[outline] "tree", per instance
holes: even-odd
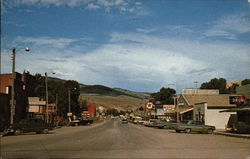
[[[224,94],[228,93],[228,89],[227,91],[226,86],[227,82],[226,79],[222,78],[216,79],[218,78],[213,78],[215,79],[212,79],[208,82],[206,82],[202,83],[200,89],[219,89],[220,94]]]
[[[236,92],[236,88],[240,86],[237,84],[233,84],[232,86],[228,88],[228,92],[231,94],[235,94]]]
[[[70,88],[71,100],[71,111],[72,113],[77,115],[80,111],[80,106],[78,100],[80,93],[79,83],[76,81],[71,80],[67,81],[62,81],[54,80],[50,78],[48,78],[48,87],[49,103],[56,103],[56,100],[58,105],[57,108],[57,112],[59,116],[63,116],[66,117],[68,111],[69,103],[68,96],[69,98],[69,90]],[[34,96],[40,97],[41,98],[45,100],[46,95],[45,82],[45,77],[40,74],[35,74],[35,82],[36,80],[34,87]]]
[[[73,114],[79,114],[80,112],[80,107],[79,102],[78,98],[79,100],[80,90],[79,83],[76,81],[73,80],[69,80],[64,83],[64,88],[67,89],[67,96],[68,98],[70,92],[70,95],[71,99],[70,97],[71,112],[73,112]]]
[[[151,102],[156,103],[158,101],[162,102],[160,103],[163,104],[173,104],[174,102],[173,98],[172,98],[176,92],[174,89],[170,88],[163,88],[165,87],[161,88],[159,92],[153,93],[151,95]]]
[[[106,114],[109,115],[118,116],[119,114],[118,110],[114,108],[110,108],[106,110]]]
[[[125,111],[121,110],[120,110],[119,114],[121,115],[125,115],[127,113]]]
[[[242,86],[249,84],[250,84],[250,79],[246,79],[241,82]]]

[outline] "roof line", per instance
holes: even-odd
[[[190,104],[184,95],[185,94],[182,95],[184,99],[187,103],[190,107]]]

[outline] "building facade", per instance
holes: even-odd
[[[219,108],[219,106],[215,108],[212,106],[211,106],[206,102],[202,103],[198,103],[194,105],[193,114],[193,120],[197,120],[200,121],[206,125],[211,125],[216,127],[216,129],[226,129],[228,123],[231,115],[233,114],[237,114],[234,112],[219,113],[222,111],[226,110],[225,106],[221,106],[221,108]]]
[[[54,103],[52,103],[48,104],[48,109],[47,111],[46,108],[46,101],[42,100],[38,97],[28,97],[29,105],[27,110],[29,118],[30,117],[39,118],[45,120],[46,120],[46,115],[48,110],[48,118],[49,123],[53,123],[57,114],[57,105]]]
[[[26,107],[28,102],[27,97],[25,90],[25,85],[23,81],[22,80],[22,75],[19,73],[15,73],[14,76],[14,99],[15,107],[13,113],[13,122],[15,123],[26,117]],[[11,99],[12,82],[13,76],[12,78],[12,74],[1,74],[0,77],[0,93],[7,95],[9,97],[3,97],[5,98],[10,101],[7,102],[10,103]],[[10,121],[10,114],[11,116],[10,109],[9,110],[8,112],[5,112],[5,121]],[[9,106],[10,108],[10,105],[4,105],[1,101],[0,107],[4,107]],[[8,122],[7,125],[9,124]]]
[[[210,110],[214,110],[218,109],[222,110],[225,109],[234,108],[237,106],[235,100],[241,95],[233,94],[219,94],[219,90],[201,89],[184,89],[183,94],[179,95],[177,101],[176,109],[170,112],[168,112],[168,114],[172,114],[176,117],[177,121],[190,120],[196,119],[196,115],[195,117],[193,111],[196,103],[207,103],[209,111]]]

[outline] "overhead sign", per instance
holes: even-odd
[[[148,102],[146,106],[148,109],[152,109],[153,107],[153,103],[149,102],[149,104]]]
[[[174,110],[175,106],[176,105],[163,105],[163,110],[170,110],[168,111],[173,110]]]

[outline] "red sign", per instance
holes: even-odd
[[[163,105],[163,110],[174,110],[175,106],[176,105]]]

